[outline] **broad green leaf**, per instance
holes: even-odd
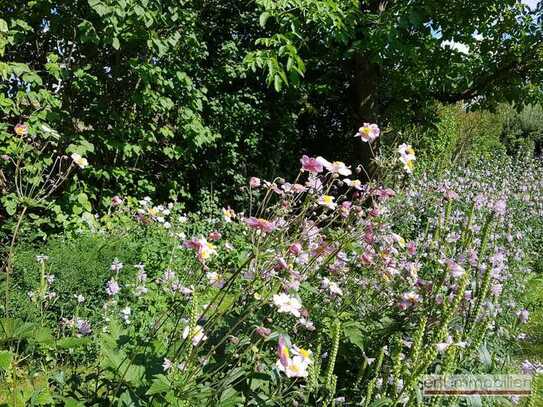
[[[6,370],[10,367],[13,356],[11,352],[6,350],[2,350],[1,352],[0,350],[0,369],[2,369]]]
[[[146,393],[148,395],[159,394],[164,393],[170,390],[171,386],[171,384],[169,380],[166,376],[162,374],[155,375],[150,387]]]

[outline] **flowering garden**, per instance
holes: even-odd
[[[106,212],[43,245],[15,245],[16,235],[8,255],[0,365],[3,382],[0,399],[9,405],[176,405],[180,406],[295,405],[358,405],[367,406],[454,405],[463,401],[453,397],[424,399],[420,387],[421,376],[428,373],[502,373],[521,372],[537,375],[543,368],[537,358],[522,360],[527,347],[541,345],[538,332],[526,329],[532,311],[541,313],[541,303],[528,300],[531,285],[539,284],[537,250],[543,238],[543,167],[537,159],[481,161],[469,168],[459,168],[439,174],[422,172],[414,176],[416,153],[412,146],[402,143],[388,160],[392,186],[359,180],[366,169],[303,154],[298,173],[294,180],[249,178],[245,189],[247,206],[237,211],[227,206],[206,216],[184,213],[176,202],[157,204],[148,197],[138,200],[114,195]],[[86,171],[91,164],[77,152],[51,161],[52,168],[34,189],[24,177],[16,178],[17,191],[37,191],[27,199],[42,200],[75,171]],[[365,123],[355,136],[361,144],[374,144],[381,134],[378,125]],[[489,405],[508,405],[519,402],[518,398],[492,398]],[[539,405],[536,380],[527,406]],[[24,141],[29,127],[20,123],[13,129]],[[15,167],[24,161],[7,156]]]
[[[543,0],[254,0],[44,0],[0,2],[0,406],[130,406],[225,407],[252,406],[473,407],[543,407]],[[524,394],[429,395],[426,375],[517,375],[531,380]]]

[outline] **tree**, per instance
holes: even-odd
[[[434,100],[450,104],[461,100],[492,107],[501,100],[537,99],[542,97],[541,80],[543,76],[542,1],[534,10],[516,0],[457,1],[425,0],[364,0],[360,1],[316,0],[258,0],[262,11],[260,22],[269,29],[269,35],[257,40],[258,49],[249,54],[247,61],[254,69],[260,67],[266,70],[267,80],[278,89],[285,85],[306,87],[309,94],[322,87],[333,88],[333,92],[319,93],[320,104],[338,107],[338,103],[351,114],[351,125],[370,120],[419,119]]]

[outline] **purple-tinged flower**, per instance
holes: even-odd
[[[280,336],[278,342],[277,355],[280,362],[282,366],[286,368],[288,366],[290,358],[288,348],[284,336]]]
[[[131,308],[127,306],[120,311],[121,317],[126,324],[130,324]]]
[[[459,196],[455,191],[448,189],[444,192],[444,198],[449,201],[456,200],[460,197]]]
[[[220,232],[216,231],[213,231],[209,233],[208,236],[209,241],[217,241],[221,239],[222,235]]]
[[[340,212],[342,217],[347,218],[349,215],[351,211],[352,206],[352,202],[348,201],[345,201],[341,203],[340,208]]]
[[[286,270],[289,268],[288,264],[284,258],[282,257],[278,257],[276,264],[274,266],[274,270],[278,271],[282,270]]]
[[[221,275],[216,272],[209,272],[205,275],[208,279],[210,285],[216,288],[221,288],[224,286],[225,282]]]
[[[494,205],[493,209],[495,213],[499,216],[501,216],[505,215],[506,209],[506,201],[504,200],[498,200]]]
[[[447,260],[447,267],[451,275],[454,279],[458,279],[459,278],[465,274],[465,270],[457,263],[451,260]]]
[[[542,364],[538,362],[532,362],[528,360],[526,360],[522,362],[521,366],[521,370],[523,374],[530,375],[534,375],[538,374],[543,373],[543,364]]]
[[[117,283],[115,279],[112,279],[108,281],[106,288],[106,292],[110,297],[115,295],[120,291],[120,287],[118,283]]]
[[[197,251],[197,257],[199,261],[203,263],[207,260],[213,255],[217,253],[214,245],[210,243],[203,237],[198,239],[194,238],[184,241],[182,247],[192,249]]]
[[[355,189],[359,191],[361,191],[364,189],[360,180],[354,179],[356,180],[352,180],[348,178],[345,178],[343,181],[346,185]]]
[[[113,271],[117,273],[123,268],[123,263],[119,261],[119,260],[115,258],[112,263],[111,267],[111,271]]]
[[[264,338],[267,338],[272,333],[271,329],[264,327],[257,327],[255,331],[257,334]]]
[[[379,207],[375,206],[368,212],[368,215],[371,217],[378,217],[381,213]]]
[[[78,330],[80,334],[85,336],[90,334],[92,331],[89,321],[81,319],[77,319],[76,321],[76,325]]]
[[[502,284],[496,283],[491,286],[491,292],[494,296],[498,296],[502,294],[503,288]]]
[[[416,254],[417,246],[416,248],[416,243],[412,241],[410,241],[406,243],[406,247],[407,251],[410,256],[414,256]]]
[[[164,371],[166,371],[170,370],[173,366],[173,365],[172,361],[167,358],[164,358],[162,366]]]
[[[371,193],[372,195],[377,197],[381,200],[385,200],[391,197],[395,196],[396,193],[391,189],[389,188],[375,188]]]
[[[323,196],[319,197],[318,202],[319,204],[328,208],[332,210],[336,210],[337,204],[334,197],[330,195],[321,195]]]
[[[298,256],[302,251],[302,246],[300,243],[296,242],[297,243],[293,243],[288,247],[288,251],[292,254],[296,256]]]
[[[334,174],[338,174],[344,176],[348,176],[352,174],[352,172],[343,162],[339,161],[330,162],[322,157],[318,156],[316,160],[318,160],[323,166],[325,168],[331,173]]]
[[[369,265],[373,264],[373,256],[369,253],[365,252],[367,253],[362,254],[359,259],[363,265]]]
[[[74,294],[74,298],[75,298],[78,304],[80,304],[84,302],[85,301],[85,297],[83,295],[79,294]]]
[[[176,275],[174,271],[170,269],[166,269],[164,272],[162,279],[163,282],[169,282],[175,279]]]

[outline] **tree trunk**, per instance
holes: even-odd
[[[373,123],[378,123],[378,107],[377,92],[379,80],[379,66],[371,62],[367,55],[361,52],[355,54],[352,61],[352,81],[350,87],[351,108],[353,113],[353,120],[358,129],[364,122]],[[372,156],[371,150],[368,144],[362,142],[362,147],[357,147],[361,149],[360,158],[362,164],[372,179],[375,171],[371,164]]]

